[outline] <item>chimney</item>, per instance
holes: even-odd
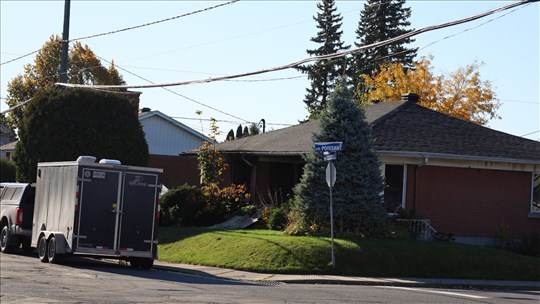
[[[409,103],[416,104],[419,102],[419,95],[414,93],[405,93],[407,94],[403,94],[402,97],[401,101],[404,101]]]

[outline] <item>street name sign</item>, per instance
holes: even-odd
[[[342,142],[315,142],[315,149],[316,151],[325,152],[325,151],[330,152],[341,151],[342,149]]]

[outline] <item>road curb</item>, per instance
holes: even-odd
[[[510,290],[533,291],[540,291],[540,282],[526,281],[508,281],[486,280],[433,279],[419,278],[388,278],[358,277],[311,275],[293,275],[253,273],[228,269],[203,266],[198,267],[193,265],[181,265],[161,263],[153,265],[158,270],[176,272],[193,275],[224,279],[228,280],[250,282],[267,285],[286,284],[313,284],[379,286],[422,288],[472,289],[493,290]]]

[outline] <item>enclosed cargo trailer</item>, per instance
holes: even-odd
[[[83,156],[76,161],[66,162],[38,163],[36,193],[32,232],[32,247],[37,247],[38,255],[41,261],[54,263],[66,255],[80,255],[122,259],[130,262],[133,267],[146,269],[150,268],[157,257],[159,210],[160,212],[159,197],[161,186],[162,169],[120,165],[119,161],[102,160],[96,164],[95,157]]]

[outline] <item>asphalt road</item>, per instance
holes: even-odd
[[[370,286],[277,284],[266,285],[156,270],[134,270],[127,266],[105,261],[83,258],[75,258],[64,261],[61,265],[41,263],[36,256],[29,256],[0,254],[0,300],[1,304],[12,303],[242,303],[405,303],[528,303],[535,304],[540,303],[540,291],[513,291],[455,290]]]

